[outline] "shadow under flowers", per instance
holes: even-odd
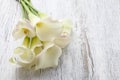
[[[42,69],[34,71],[29,70],[22,68],[17,68],[16,71],[16,77],[17,79],[16,80],[59,80],[60,78],[62,76],[57,76],[61,74],[60,70],[61,72],[60,64],[58,67],[52,68]],[[59,78],[59,79],[58,79],[58,78]]]

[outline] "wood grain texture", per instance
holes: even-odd
[[[69,46],[63,50],[63,53],[60,59],[59,64],[57,68],[52,68],[43,70],[39,70],[35,72],[27,71],[29,70],[18,69],[14,66],[10,64],[8,60],[11,55],[12,55],[14,48],[20,44],[19,42],[15,42],[13,39],[11,34],[15,24],[17,23],[20,18],[21,14],[20,16],[21,10],[19,4],[14,0],[0,0],[0,80],[120,80],[120,0],[32,0],[33,3],[36,8],[56,18],[60,19],[64,18],[68,18],[72,20],[74,25],[72,36],[72,40]]]

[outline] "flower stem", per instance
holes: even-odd
[[[39,14],[40,12],[34,8],[32,4],[29,2],[27,1],[29,0],[24,0],[27,5],[32,13],[37,16],[39,16]]]
[[[47,15],[35,9],[33,5],[31,4],[32,3],[27,0],[25,0],[25,2],[28,6],[30,9],[32,13],[33,11],[33,15],[34,13],[35,15],[41,17],[39,18],[43,17],[47,16]]]
[[[48,15],[45,14],[40,12],[34,8],[30,1],[31,0],[20,0],[21,6],[22,6],[22,10],[23,18],[31,20],[30,19],[31,16],[28,15],[31,14],[38,17],[42,18]]]
[[[21,4],[25,9],[28,14],[31,13],[31,12],[28,7],[23,0],[21,0]]]
[[[38,12],[28,0],[24,0],[29,7],[33,9],[37,14]]]
[[[27,13],[25,10],[24,6],[21,5],[22,11],[22,17],[23,19],[27,19],[28,18]]]

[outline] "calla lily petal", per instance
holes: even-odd
[[[60,56],[61,56],[62,52],[61,48],[56,45],[55,45],[52,43],[46,43],[44,47],[45,47],[41,53],[37,56],[37,61],[35,70],[42,69],[50,67],[54,67],[58,65],[58,61]]]
[[[53,19],[48,17],[48,18],[43,19],[38,23],[36,25],[36,33],[39,39],[43,41],[51,41],[55,39],[59,34],[60,36],[60,34],[62,30],[62,26],[61,22],[57,21],[58,20],[53,20]]]
[[[21,67],[28,67],[32,65],[31,63],[33,62],[35,58],[35,54],[29,49],[30,45],[30,38],[27,36],[26,36],[23,41],[22,46],[15,48],[13,57],[11,59],[10,57],[10,62],[13,63],[14,63],[20,66]]]
[[[63,37],[65,36],[61,36],[57,38],[54,40],[54,42],[55,44],[62,48],[66,47],[69,43],[70,41],[70,37],[69,36]]]
[[[33,60],[35,56],[33,52],[28,48],[20,47],[19,47],[15,49],[14,52],[15,56],[13,57],[17,58],[15,59],[24,63],[31,63]]]
[[[27,36],[26,36],[23,41],[22,46],[28,48],[30,47],[30,38]]]
[[[62,34],[60,35],[65,36],[70,35],[73,25],[72,26],[72,21],[71,21],[67,19],[66,19],[62,21],[63,27]]]
[[[14,54],[12,58],[10,58],[10,62],[14,63],[22,67],[24,67],[32,65],[32,61],[33,62],[35,58],[35,54],[28,48],[23,47],[21,46],[22,47],[18,47],[14,50]]]
[[[69,20],[64,20],[62,21],[63,27],[63,29],[61,35],[54,40],[54,43],[60,47],[63,48],[69,44],[70,40],[70,35],[72,27],[72,22]]]
[[[36,54],[34,55],[38,55],[42,50],[42,44],[38,37],[36,36],[34,37],[33,37],[31,42],[31,46],[30,46],[32,51]]]
[[[34,29],[29,22],[30,21],[25,20],[27,21],[19,21],[14,30],[13,29],[13,33],[12,33],[14,38],[17,39],[24,37],[22,36],[34,37],[35,35],[35,30]]]

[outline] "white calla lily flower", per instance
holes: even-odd
[[[55,44],[62,48],[66,47],[69,43],[70,41],[70,37],[69,36],[63,37],[65,36],[61,36],[57,38],[54,40],[54,42]]]
[[[43,51],[38,55],[36,59],[37,59],[35,70],[47,68],[52,67],[54,67],[58,65],[58,61],[60,56],[61,56],[62,52],[61,48],[56,45],[52,43],[45,43]]]
[[[33,26],[30,25],[32,24],[28,23],[30,22],[26,20],[24,21],[21,20],[21,22],[20,20],[14,29],[12,34],[15,39],[18,39],[24,37],[24,36],[33,37],[35,36],[35,30]]]
[[[16,60],[20,61],[24,63],[31,63],[33,60],[35,56],[35,55],[29,48],[19,47],[17,48],[16,48],[14,52]]]
[[[38,55],[42,50],[43,43],[42,45],[42,43],[37,36],[36,36],[32,38],[30,49],[31,47],[31,50],[36,54],[34,55]]]
[[[26,67],[31,64],[34,60],[35,58],[35,54],[28,48],[23,47],[21,46],[22,47],[17,47],[14,51],[14,55],[13,56],[10,60],[14,63],[22,67]]]
[[[69,35],[70,36],[73,25],[72,26],[72,21],[71,21],[67,19],[63,20],[62,23],[63,27],[62,34],[60,35],[64,36],[68,36]]]
[[[17,64],[22,67],[28,66],[29,65],[33,62],[35,58],[35,54],[29,49],[30,45],[30,38],[26,36],[23,41],[23,42],[22,46],[15,48],[13,57],[10,59],[10,62]]]
[[[54,40],[57,36],[61,34],[62,29],[62,25],[61,22],[60,22],[56,20],[51,19],[53,18],[47,17],[42,19],[37,23],[36,24],[36,34],[40,40],[45,41],[50,41]]]
[[[72,27],[72,22],[69,20],[64,20],[62,21],[63,27],[63,29],[61,35],[54,40],[54,43],[60,47],[63,48],[69,44],[70,40],[70,35]]]

